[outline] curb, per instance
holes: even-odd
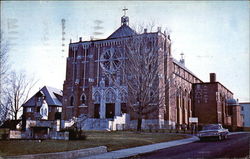
[[[131,148],[114,151],[113,151],[98,155],[94,155],[85,157],[77,158],[80,159],[116,159],[129,157],[141,154],[152,152],[158,150],[175,146],[191,143],[199,140],[198,137],[194,136],[193,136],[190,138],[184,139],[172,141],[160,143],[155,144],[147,145]]]
[[[246,133],[250,133],[250,132],[229,132],[229,135],[239,134]]]
[[[26,155],[12,156],[7,156],[2,158],[5,159],[67,159],[83,157],[105,153],[107,152],[107,147],[105,146],[101,146],[97,147],[91,148],[76,150],[62,152],[48,153],[36,154]]]

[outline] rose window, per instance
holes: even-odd
[[[109,48],[111,49],[107,49],[101,56],[101,59],[100,60],[101,66],[106,72],[111,73],[111,74],[116,72],[121,66],[122,62],[122,53],[120,49],[116,48]]]

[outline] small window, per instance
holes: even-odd
[[[85,96],[82,96],[81,101],[83,103],[85,103],[86,99],[85,100]]]
[[[38,102],[41,102],[43,98],[42,96],[39,96],[37,99]]]
[[[40,112],[40,108],[42,107],[37,107],[37,110],[35,111]]]
[[[28,107],[27,110],[27,112],[32,112],[32,108]]]
[[[57,107],[57,112],[62,112],[62,107]]]
[[[85,94],[82,94],[81,99],[81,103],[84,104],[86,103],[86,98]]]
[[[70,106],[73,106],[74,104],[74,99],[73,95],[70,99]]]
[[[241,107],[241,111],[244,111],[244,107],[242,105]]]

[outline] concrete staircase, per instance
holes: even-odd
[[[115,116],[114,119],[105,119],[89,118],[85,120],[82,124],[82,128],[85,130],[109,130],[107,131],[115,130],[124,130],[127,124],[129,124],[129,121],[130,119],[128,114],[122,114],[122,116]]]

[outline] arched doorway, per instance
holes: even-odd
[[[108,118],[114,118],[115,112],[115,105],[116,97],[115,93],[113,89],[108,89],[105,93],[106,110],[106,112],[105,117]]]
[[[94,98],[94,118],[100,118],[100,109],[101,95],[99,91],[97,91],[96,93],[95,91]]]

